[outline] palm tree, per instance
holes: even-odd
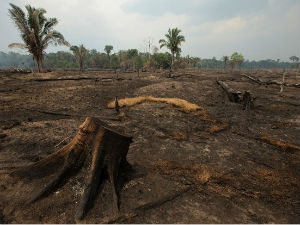
[[[297,68],[300,69],[299,64],[300,63],[296,63],[300,60],[299,59],[297,56],[291,56],[289,59],[294,62],[295,62],[294,66],[292,64],[293,68],[295,66],[296,70]]]
[[[180,54],[181,50],[180,46],[182,42],[185,42],[185,38],[183,35],[179,35],[179,34],[181,31],[181,30],[177,28],[173,28],[171,31],[170,27],[167,34],[165,34],[166,40],[162,39],[159,40],[160,46],[160,48],[165,47],[166,47],[170,50],[172,55],[172,59],[171,68],[173,68],[174,60],[174,55],[176,54]]]
[[[109,64],[111,68],[111,63],[110,54],[113,49],[113,46],[111,45],[106,45],[104,49],[104,50],[106,53],[109,59]]]
[[[295,56],[291,56],[289,59],[294,62],[300,61],[299,60],[299,58]]]
[[[89,53],[87,49],[81,44],[80,46],[71,46],[70,49],[73,53],[75,58],[78,63],[80,70],[81,71],[83,71],[83,66],[84,62],[87,57]]]
[[[20,31],[21,37],[24,43],[13,43],[9,45],[10,48],[14,47],[18,47],[23,49],[27,49],[30,54],[32,54],[33,58],[36,63],[38,68],[38,72],[41,72],[41,66],[45,52],[45,50],[50,44],[59,45],[64,45],[69,46],[69,44],[64,38],[62,34],[52,28],[59,23],[56,18],[47,18],[43,15],[46,13],[46,9],[30,7],[32,6],[26,4],[27,15],[25,15],[24,11],[19,7],[13,4],[10,4],[11,8],[9,11],[10,16],[12,20],[15,24],[18,30]]]
[[[229,57],[227,56],[223,56],[222,59],[224,63],[224,69],[225,71],[226,66],[228,63]]]

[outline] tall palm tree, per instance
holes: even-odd
[[[70,49],[73,53],[75,58],[78,63],[80,70],[81,71],[83,71],[83,64],[89,53],[87,49],[81,44],[80,46],[71,46]]]
[[[170,27],[167,34],[165,34],[166,40],[162,39],[159,40],[160,46],[160,48],[165,47],[166,47],[170,50],[172,55],[172,59],[171,68],[173,68],[174,62],[174,55],[176,54],[180,54],[181,50],[180,46],[182,42],[185,42],[185,38],[183,35],[179,35],[179,34],[181,31],[181,30],[177,28],[173,28],[171,31]]]
[[[59,45],[64,45],[69,46],[69,44],[64,38],[62,34],[52,28],[59,23],[56,18],[47,18],[43,15],[46,13],[46,10],[41,8],[35,8],[29,5],[26,5],[27,15],[25,15],[24,11],[19,7],[13,4],[10,4],[11,8],[9,11],[10,16],[19,31],[20,31],[21,37],[24,43],[13,43],[9,45],[10,48],[14,47],[18,47],[27,50],[31,55],[32,53],[33,58],[36,63],[38,68],[38,72],[41,72],[41,66],[45,52],[45,50],[50,44]]]
[[[110,54],[113,49],[113,46],[111,45],[106,45],[104,49],[104,50],[106,53],[109,59],[109,65],[111,68],[111,59]]]
[[[295,56],[291,56],[289,59],[294,62],[300,61],[299,60],[299,58]]]

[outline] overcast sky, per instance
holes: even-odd
[[[286,60],[293,55],[300,56],[300,0],[62,0],[0,0],[0,51],[10,51],[7,46],[12,42],[20,42],[19,34],[8,16],[9,3],[13,3],[24,8],[25,4],[43,8],[47,10],[46,17],[55,17],[60,21],[55,30],[59,30],[72,45],[84,44],[89,49],[96,49],[102,52],[106,44],[113,44],[115,53],[121,49],[135,48],[143,52],[145,48],[144,41],[150,36],[154,41],[154,45],[158,46],[158,40],[162,38],[169,28],[179,27],[187,40],[182,46],[182,55],[197,56],[203,58],[210,58],[214,56],[219,59],[224,55],[229,55],[236,51],[240,52],[248,59],[264,59],[268,58]],[[65,47],[51,47],[47,51],[69,50]],[[162,53],[167,49],[161,49]],[[15,49],[13,51],[23,52]]]

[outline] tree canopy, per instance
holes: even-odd
[[[243,55],[237,52],[235,52],[230,56],[230,60],[229,62],[232,68],[233,69],[237,64],[241,69],[241,65],[244,61],[244,59]]]
[[[13,4],[10,4],[9,14],[12,20],[16,26],[20,33],[23,43],[11,43],[8,47],[18,47],[27,50],[33,57],[37,65],[39,73],[41,70],[41,66],[45,52],[45,50],[50,44],[59,45],[64,45],[69,46],[69,44],[64,38],[62,34],[52,28],[59,23],[56,18],[46,18],[45,16],[46,10],[41,8],[35,8],[29,5],[26,5],[27,15],[25,13],[21,8]]]
[[[81,44],[80,46],[71,46],[70,49],[73,53],[75,58],[78,63],[80,70],[83,71],[84,62],[88,56],[89,54],[88,50]]]
[[[113,46],[111,45],[106,45],[104,49],[104,50],[109,57],[112,50],[113,50]]]
[[[165,39],[161,39],[159,40],[160,48],[165,47],[167,47],[171,52],[172,56],[172,60],[171,67],[173,67],[174,61],[174,54],[179,55],[181,51],[181,49],[180,47],[182,42],[185,42],[185,37],[182,35],[180,35],[181,31],[181,30],[176,27],[171,30],[170,27],[167,34],[165,34],[166,40]]]

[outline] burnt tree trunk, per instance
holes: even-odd
[[[278,81],[270,80],[272,81],[262,81],[261,79],[254,77],[251,76],[246,74],[240,74],[243,76],[247,78],[260,85],[272,85],[272,84],[276,85],[280,85],[282,88],[282,86],[291,87],[300,88],[300,84],[294,84],[286,83],[283,78],[283,81],[282,82]]]
[[[243,105],[243,109],[246,110],[255,108],[254,107],[254,102],[255,98],[252,96],[250,92],[246,91],[245,91],[243,95],[242,101]]]
[[[236,91],[228,86],[229,85],[225,83],[225,82],[217,80],[217,82],[223,89],[226,93],[228,97],[231,102],[235,102],[237,103],[241,101],[240,96],[239,98],[240,92]]]
[[[40,178],[57,172],[52,180],[42,189],[32,195],[29,201],[30,204],[48,195],[58,188],[60,184],[61,184],[77,172],[81,168],[90,151],[92,156],[92,157],[84,191],[80,204],[75,216],[78,219],[82,219],[91,206],[96,195],[103,176],[101,176],[103,170],[107,170],[112,187],[115,207],[119,210],[119,200],[117,186],[117,180],[120,168],[126,168],[129,164],[126,159],[129,146],[132,141],[132,137],[122,135],[105,127],[103,122],[95,118],[87,117],[81,125],[77,134],[71,141],[71,142],[59,150],[43,159],[33,164],[14,171],[10,174],[13,176],[24,177],[32,179],[35,178]]]

